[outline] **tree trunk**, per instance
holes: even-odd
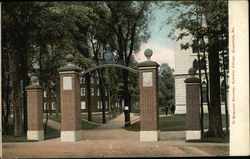
[[[209,136],[220,137],[224,136],[224,134],[222,128],[221,106],[220,103],[220,81],[219,62],[219,53],[215,49],[209,48],[208,52],[209,65],[209,69],[210,89],[210,104],[209,123],[209,129],[206,135]]]
[[[46,119],[44,125],[44,134],[46,134],[47,130],[48,116],[48,112],[49,112],[48,108],[51,108],[51,103],[52,101],[50,93],[47,93],[47,103],[48,105],[46,107]],[[47,92],[49,92],[48,90]]]
[[[124,110],[125,120],[125,127],[127,127],[131,125],[130,118],[130,110],[131,108],[129,98],[128,82],[128,72],[127,70],[123,70],[123,78],[124,88],[123,92],[124,106],[128,106],[129,108],[129,110]]]
[[[198,67],[199,75],[200,89],[200,97],[201,111],[200,123],[201,127],[201,133],[203,134],[204,133],[203,120],[204,111],[203,108],[203,96],[202,92],[203,93],[202,88],[202,84],[201,80],[202,82],[201,75],[201,69],[200,54],[200,50],[198,50]],[[198,41],[200,40],[198,39],[197,39]]]
[[[90,74],[87,74],[86,77],[86,81],[85,79],[86,83],[86,87],[87,85],[86,89],[87,89],[86,93],[87,97],[87,102],[88,116],[88,121],[92,121],[92,117],[91,102],[91,95],[90,80]]]
[[[3,92],[2,97],[2,113],[3,117],[2,115],[3,134],[9,134],[9,123],[10,105],[9,95],[10,93],[10,89],[9,82],[10,84],[9,65],[9,61],[8,54],[6,54],[6,57],[4,61],[4,57],[3,55],[2,66],[3,69],[2,74],[2,94]],[[6,112],[4,112],[4,102],[5,104]]]
[[[224,89],[225,103],[225,110],[226,120],[225,118],[226,122],[226,133],[229,134],[229,119],[228,114],[229,116],[228,112],[227,97],[227,84],[226,71],[226,67],[225,58],[224,51],[222,52],[223,64],[223,71],[224,85],[225,91]]]
[[[12,87],[12,97],[13,113],[14,136],[21,136],[20,128],[18,127],[22,126],[20,124],[20,103],[20,89],[21,91],[20,82],[21,77],[20,72],[21,74],[20,65],[20,60],[15,51],[14,45],[12,45],[10,44],[9,50],[10,64],[11,79]]]
[[[60,109],[60,81],[59,77],[57,77],[56,84],[56,101],[57,105],[56,110],[56,117],[60,116],[59,115]]]
[[[105,97],[104,99],[105,95],[104,88],[103,80],[102,76],[103,78],[103,69],[99,70],[98,71],[99,80],[100,90],[102,104],[102,113],[103,121],[102,119],[103,124],[106,123],[105,107]]]

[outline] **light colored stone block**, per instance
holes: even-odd
[[[186,133],[186,140],[197,140],[201,139],[201,131],[199,130],[187,130]]]
[[[149,87],[153,86],[153,83],[152,72],[143,72],[143,87]]]
[[[141,142],[148,141],[159,141],[160,139],[160,137],[159,132],[161,131],[140,131],[140,140]]]
[[[31,131],[27,131],[27,139],[30,140],[36,140],[40,141],[44,140],[44,130],[33,130]]]
[[[68,77],[63,77],[63,90],[72,90],[72,77],[70,76]]]
[[[82,134],[81,130],[79,131],[61,131],[61,141],[68,142],[73,142],[78,141],[82,139]]]

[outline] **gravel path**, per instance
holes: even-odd
[[[112,126],[109,125],[103,126],[93,130],[82,130],[83,140],[76,142],[61,142],[59,138],[47,140],[40,142],[35,142],[3,143],[3,157],[6,158],[10,157],[40,158],[42,157],[47,158],[66,158],[75,157],[73,158],[82,157],[80,158],[89,157],[158,157],[201,156],[227,156],[229,151],[229,144],[225,143],[185,143],[185,131],[170,131],[160,132],[161,141],[157,142],[139,142],[139,132],[129,131],[122,128],[123,124],[119,124],[124,121],[124,115],[119,115],[118,117],[108,122],[108,124],[112,124]],[[48,124],[58,128],[59,123],[49,121]],[[131,121],[139,117],[131,114]],[[113,124],[117,124],[114,127]]]

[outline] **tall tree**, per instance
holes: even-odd
[[[172,105],[174,105],[174,99],[175,101],[174,92],[174,84],[173,69],[171,69],[169,65],[165,63],[160,66],[159,75],[159,94],[159,102],[161,106]]]
[[[169,2],[168,5],[173,9],[179,13],[174,17],[176,18],[174,22],[176,27],[184,32],[178,35],[178,39],[182,39],[183,36],[189,36],[198,37],[198,39],[204,38],[207,39],[207,43],[205,45],[199,42],[200,48],[205,47],[206,52],[208,53],[209,69],[209,82],[210,104],[208,109],[209,111],[209,129],[206,136],[215,136],[219,137],[224,135],[222,128],[221,106],[220,103],[220,88],[219,53],[222,51],[226,50],[225,44],[227,44],[228,24],[228,12],[227,1],[216,0],[214,1],[187,1]],[[204,19],[204,24],[200,25],[196,20],[196,16],[197,12],[195,12],[196,6],[198,6],[202,9],[200,11]]]
[[[119,63],[124,65],[129,66],[130,60],[132,54],[137,52],[141,43],[149,38],[147,27],[148,23],[149,23],[148,19],[150,12],[150,3],[146,1],[142,2],[125,1],[123,2],[119,1],[119,2],[106,1],[104,2],[99,2],[95,4],[95,11],[98,15],[100,19],[100,23],[103,27],[101,28],[105,29],[105,33],[103,37],[99,36],[99,38],[106,43],[110,44],[111,48],[113,49]],[[123,76],[124,90],[123,94],[124,102],[125,106],[129,106],[130,110],[130,94],[128,88],[128,71],[123,69]],[[125,111],[125,126],[130,125],[130,115],[128,111]]]

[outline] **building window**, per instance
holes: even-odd
[[[107,89],[105,89],[105,96],[107,96]]]
[[[44,91],[44,97],[47,97],[47,93],[48,92]]]
[[[80,92],[81,96],[85,96],[85,88],[81,88],[81,94]]]
[[[80,83],[85,83],[85,78],[83,77],[80,78]]]
[[[91,88],[91,96],[94,96],[94,88]]]
[[[105,101],[105,108],[108,109],[108,103],[109,102]]]
[[[97,109],[102,109],[102,101],[97,101]]]
[[[203,81],[202,86],[202,90],[203,102],[205,102],[206,104],[207,100],[207,86],[206,82]]]
[[[85,101],[81,101],[81,109],[86,109],[86,105]]]
[[[47,104],[48,103],[44,103],[44,110],[47,110],[48,109]]]
[[[90,83],[94,83],[94,77],[91,77],[90,82]]]
[[[56,103],[54,102],[52,102],[52,110],[56,110]]]
[[[99,84],[99,78],[97,76],[96,81],[96,83]]]
[[[100,89],[97,89],[97,96],[100,96]]]

